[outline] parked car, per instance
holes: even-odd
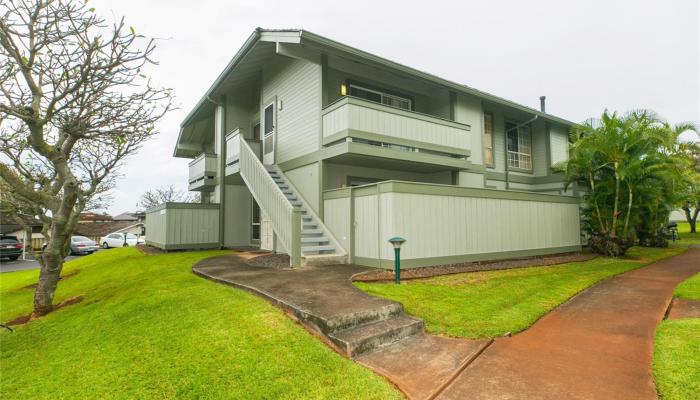
[[[16,236],[2,235],[0,238],[0,258],[8,258],[11,260],[17,260],[22,254],[23,249],[24,245],[20,242]]]
[[[70,253],[73,254],[91,254],[99,249],[98,244],[94,241],[86,237],[82,236],[71,236]]]
[[[101,247],[105,249],[118,247],[135,246],[137,245],[138,240],[136,236],[128,232],[125,239],[124,233],[112,233],[105,236],[100,239],[100,243]]]

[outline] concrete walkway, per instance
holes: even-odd
[[[195,273],[212,280],[252,292],[265,298],[291,314],[308,328],[318,333],[318,337],[341,353],[354,358],[363,365],[387,377],[411,399],[427,399],[433,397],[444,387],[492,341],[488,340],[470,340],[443,338],[424,334],[422,321],[404,315],[401,304],[386,299],[370,296],[356,288],[351,282],[351,276],[370,269],[351,265],[342,265],[293,270],[256,267],[247,264],[245,260],[255,254],[240,253],[236,255],[221,256],[204,260],[192,267]]]
[[[606,280],[588,289],[541,319],[529,329],[511,338],[498,339],[471,364],[458,377],[438,398],[443,399],[625,399],[643,400],[657,398],[651,367],[655,329],[664,316],[674,289],[679,283],[700,271],[700,250],[692,249],[683,254]]]
[[[321,333],[320,338],[367,367],[387,377],[411,399],[650,399],[657,399],[651,372],[654,332],[665,313],[674,289],[679,283],[700,271],[700,249],[693,249],[683,254],[606,280],[588,289],[542,318],[529,329],[511,338],[484,340],[453,339],[423,334],[421,321],[420,331],[396,337],[397,327],[386,336],[390,339],[361,354],[345,351],[331,338],[339,332],[353,331],[352,325],[368,329],[371,335],[377,334],[374,325],[404,317],[400,303],[367,295],[352,285],[350,277],[368,268],[349,265],[293,270],[283,270],[250,266],[245,261],[245,254],[224,256],[204,260],[193,267],[195,273],[216,281],[248,290],[266,298],[293,315],[308,327]]]

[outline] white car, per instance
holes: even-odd
[[[127,233],[125,238],[124,233],[112,233],[105,236],[100,239],[100,243],[101,247],[105,249],[112,248],[132,246],[137,246],[137,238],[134,234]]]

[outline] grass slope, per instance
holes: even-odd
[[[214,251],[145,255],[134,249],[114,249],[68,262],[63,273],[79,270],[78,274],[60,282],[56,302],[78,295],[85,295],[84,301],[17,328],[14,333],[3,330],[0,334],[0,398],[48,398],[57,399],[102,398],[195,398],[199,399],[242,398],[401,398],[400,394],[385,380],[333,352],[268,303],[247,293],[207,281],[192,274],[191,267],[198,260],[222,253]],[[36,270],[0,274],[0,321],[6,321],[31,312],[32,291],[22,287],[36,282]]]
[[[604,279],[639,267],[659,259],[669,257],[683,252],[687,246],[675,245],[666,249],[632,248],[627,258],[618,259],[601,257],[584,262],[572,263],[553,266],[457,274],[403,282],[400,286],[390,283],[355,283],[359,288],[371,294],[402,302],[407,312],[424,320],[428,332],[458,337],[479,338],[500,336],[508,332],[518,332],[527,328],[543,315],[584,289]]]
[[[700,399],[700,318],[691,318],[670,321],[662,321],[656,332],[654,351],[653,370],[657,387],[662,399],[669,400]],[[700,300],[700,273],[682,283],[675,289],[674,296],[692,300]],[[683,239],[700,243],[700,234],[688,234],[689,228],[687,224],[679,224],[679,230]]]

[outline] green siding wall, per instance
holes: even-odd
[[[278,56],[263,72],[262,107],[266,106],[268,102],[276,97],[278,106],[281,102],[282,109],[277,109],[277,121],[276,163],[280,163],[306,154],[315,151],[319,148],[319,141],[321,110],[321,65],[309,61]]]

